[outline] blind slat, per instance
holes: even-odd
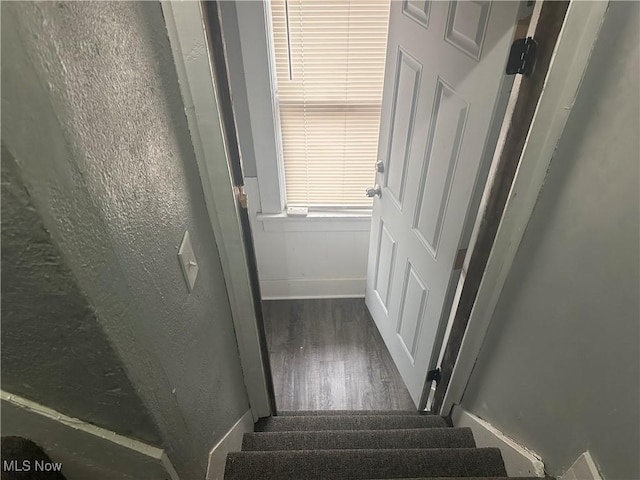
[[[363,192],[374,183],[386,48],[390,0],[287,0],[271,0],[277,87],[288,205],[323,206],[370,206],[372,201]]]

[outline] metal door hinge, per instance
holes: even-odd
[[[235,195],[239,204],[243,207],[241,208],[247,209],[247,196],[244,190],[244,185],[239,185],[241,186],[235,186],[234,189]]]
[[[510,75],[519,74],[527,76],[533,71],[533,67],[536,59],[537,43],[532,37],[527,37],[527,38],[515,40],[512,44],[506,68],[506,74]]]
[[[427,375],[427,382],[431,382],[435,381],[437,385],[440,382],[441,378],[441,372],[440,368],[435,368],[437,369],[431,370],[429,371]]]

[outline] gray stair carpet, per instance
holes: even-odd
[[[471,429],[449,427],[446,420],[440,416],[420,414],[416,412],[336,411],[308,412],[281,412],[278,416],[260,420],[255,427],[255,432],[244,434],[242,451],[228,453],[224,478],[228,480],[430,480],[463,478],[467,480],[504,480],[507,475],[500,452],[497,448],[476,448]]]
[[[469,476],[507,476],[499,450],[494,448],[474,449],[413,449],[339,450],[302,450],[229,453],[227,460],[225,478],[232,479],[292,480],[359,479],[378,479],[426,476],[464,477]]]
[[[281,415],[261,420],[256,424],[255,430],[263,432],[284,431],[306,431],[329,430],[372,430],[395,429],[430,428],[438,427],[443,428],[448,426],[445,420],[441,417],[433,415],[419,415],[415,416],[407,415],[369,415],[365,415],[287,416]]]
[[[419,428],[415,429],[373,430],[340,430],[250,433],[244,435],[242,451],[304,450],[355,449],[391,449],[400,447],[405,448],[472,448],[476,446],[470,428]]]

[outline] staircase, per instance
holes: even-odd
[[[281,412],[278,416],[262,419],[256,424],[255,432],[244,434],[242,451],[228,454],[224,480],[330,480],[415,479],[457,478],[495,480],[507,477],[500,451],[495,448],[477,448],[470,428],[451,428],[443,417],[415,412],[383,411],[308,411],[304,412]]]

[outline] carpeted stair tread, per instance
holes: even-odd
[[[475,477],[416,477],[397,479],[398,478],[390,479],[365,479],[368,480],[454,480],[458,479],[463,480],[555,480],[554,478],[548,477],[494,477],[496,476],[488,477],[485,476],[481,477],[473,476]]]
[[[326,416],[278,416],[259,420],[255,426],[255,432],[294,431],[345,430],[376,430],[399,429],[428,428],[444,428],[448,426],[446,422],[442,417],[433,415],[328,415]]]
[[[499,450],[495,448],[467,449],[446,448],[444,449],[370,449],[283,451],[236,452],[228,454],[225,472],[225,480],[253,480],[257,478],[264,480],[320,480],[337,479],[346,480],[415,478],[416,477],[438,477],[507,476]]]
[[[339,415],[415,415],[432,415],[429,413],[416,410],[301,410],[299,411],[279,411],[277,416],[316,416]]]
[[[476,446],[471,430],[467,428],[420,428],[418,429],[360,430],[339,430],[279,432],[246,433],[243,438],[243,451],[305,450],[358,449],[389,449],[444,448],[472,448]]]

